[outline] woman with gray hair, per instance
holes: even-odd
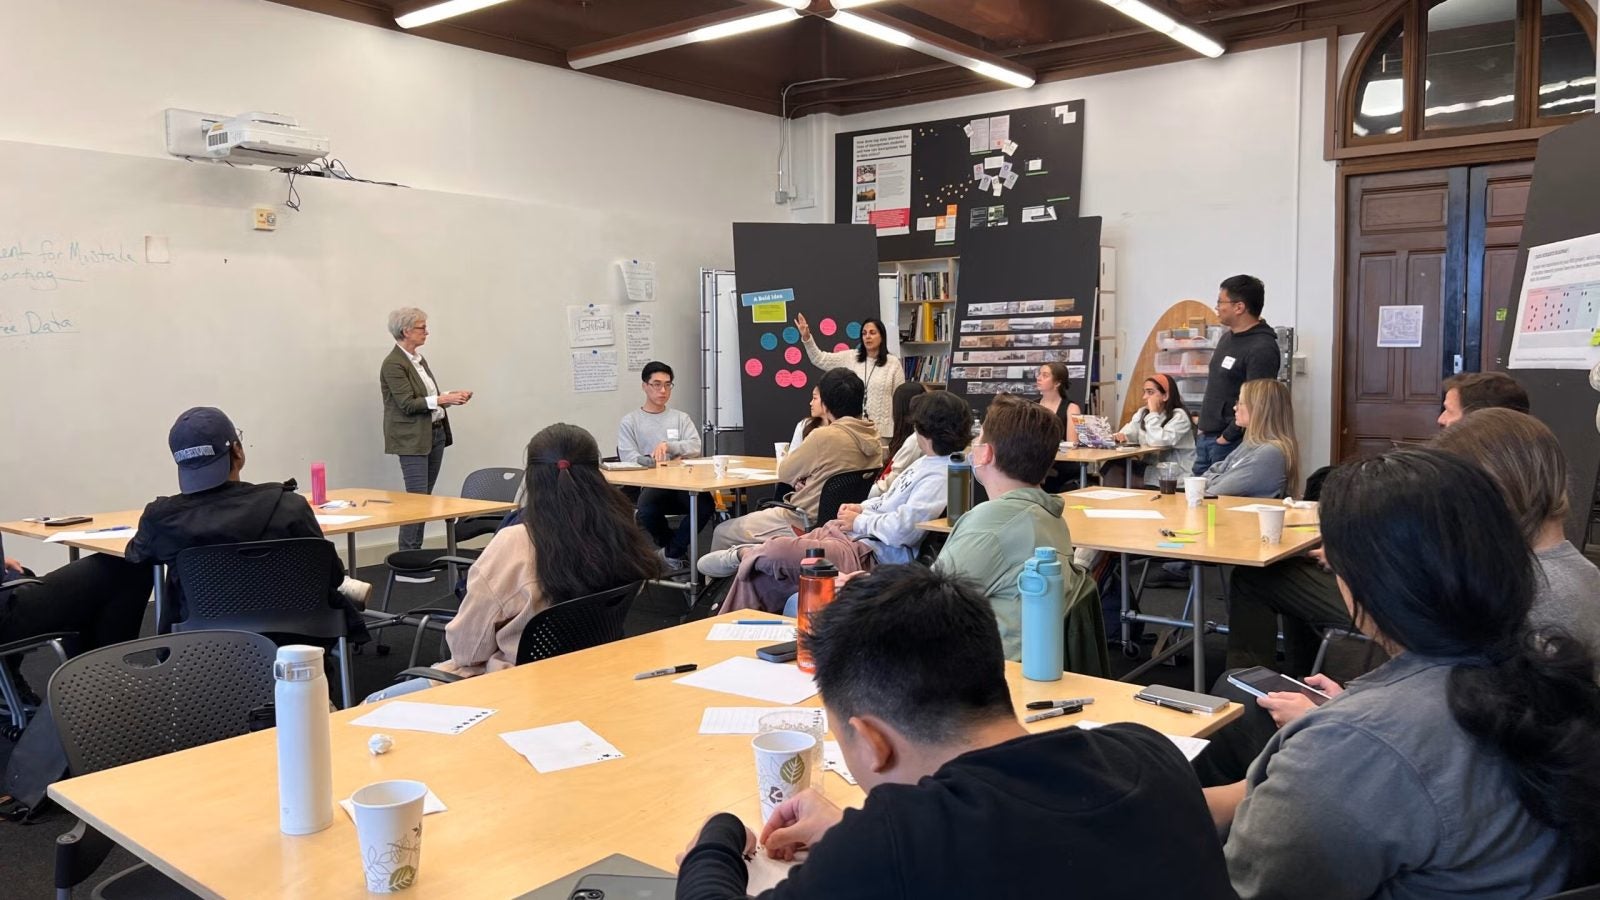
[[[413,493],[431,493],[438,477],[444,449],[453,442],[446,407],[466,404],[473,396],[472,392],[462,390],[441,392],[429,366],[418,351],[428,338],[427,313],[414,307],[403,307],[388,315],[388,328],[397,345],[386,357],[380,369],[385,453],[398,455],[406,491]],[[408,550],[421,548],[424,527],[418,524],[400,527],[399,549]]]

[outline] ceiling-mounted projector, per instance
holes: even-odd
[[[255,164],[283,168],[299,166],[329,155],[331,147],[328,137],[303,129],[295,117],[274,113],[254,111],[227,117],[170,108],[166,114],[167,150],[174,155],[190,158],[207,158],[237,164]]]

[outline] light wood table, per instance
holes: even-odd
[[[688,461],[678,460],[648,468],[603,469],[604,478],[613,485],[685,492],[689,498],[689,517],[692,522],[698,523],[699,494],[715,490],[729,490],[740,496],[749,488],[779,483],[776,457],[730,456],[729,473],[722,477],[716,476],[711,456]],[[697,567],[699,555],[699,528],[691,527],[687,582],[661,581],[655,583],[686,590],[692,603],[697,594],[700,582]],[[760,470],[763,475],[733,474],[733,469]]]
[[[422,861],[412,897],[512,897],[616,852],[668,870],[708,816],[722,810],[740,811],[755,826],[756,784],[749,735],[700,735],[697,729],[707,706],[767,706],[760,701],[676,684],[672,676],[634,682],[635,672],[693,661],[704,667],[734,656],[751,655],[760,642],[705,641],[710,625],[749,614],[734,613],[412,694],[406,700],[491,707],[499,711],[457,737],[396,730],[393,751],[373,757],[364,746],[373,729],[348,724],[372,707],[333,714],[333,785],[336,800],[373,781],[414,778],[426,782],[450,809],[426,819]],[[337,809],[332,827],[309,836],[282,836],[277,823],[275,732],[269,730],[54,784],[49,793],[62,805],[189,889],[207,897],[365,898],[353,824]],[[1083,713],[1028,725],[1030,731],[1054,730],[1084,718],[1105,722],[1134,721],[1173,735],[1206,736],[1242,713],[1237,703],[1214,715],[1186,715],[1131,700],[1137,686],[1069,674],[1057,682],[1026,682],[1015,663],[1006,664],[1014,702],[1092,695],[1097,701]],[[624,758],[542,775],[501,740],[499,733],[580,720],[623,752]],[[864,795],[834,774],[822,773],[821,788],[836,803],[859,806]]]
[[[1087,476],[1088,465],[1092,463],[1104,463],[1130,459],[1153,453],[1158,453],[1164,448],[1141,446],[1124,446],[1113,449],[1072,448],[1058,451],[1055,459],[1059,462],[1077,462],[1080,466],[1079,487],[1088,487]]]
[[[361,532],[443,520],[446,526],[447,554],[456,553],[456,521],[461,518],[508,513],[516,507],[514,503],[359,488],[329,490],[328,499],[354,502],[354,507],[313,511],[322,516],[360,516],[356,521],[321,525],[324,536],[346,535],[349,571],[354,572],[357,566],[355,535]],[[81,551],[99,552],[118,557],[123,557],[143,508],[93,514],[93,521],[82,525],[53,528],[26,521],[0,522],[0,532],[43,540],[63,531],[122,528],[127,530],[103,538],[60,541],[69,548],[69,558],[76,560]],[[157,565],[155,583],[158,627],[166,622],[164,598],[164,567]]]
[[[1075,547],[1118,553],[1120,557],[1123,645],[1131,643],[1130,624],[1135,621],[1192,629],[1190,637],[1172,645],[1124,678],[1133,678],[1193,643],[1194,690],[1208,691],[1200,641],[1208,627],[1203,614],[1201,564],[1263,567],[1305,552],[1321,542],[1315,509],[1288,509],[1283,540],[1277,544],[1262,544],[1258,517],[1256,513],[1232,511],[1237,507],[1265,504],[1278,505],[1281,501],[1226,496],[1206,501],[1201,507],[1189,508],[1183,492],[1170,495],[1119,488],[1130,495],[1116,500],[1087,499],[1079,495],[1108,488],[1092,488],[1059,495],[1067,502],[1063,514]],[[1191,561],[1188,605],[1191,617],[1188,621],[1147,615],[1133,611],[1128,564],[1130,555]],[[1162,518],[1100,518],[1087,515],[1090,509],[1119,509],[1157,512]],[[918,524],[922,530],[945,533],[952,530],[947,518]],[[1217,508],[1214,528],[1208,526],[1206,504]],[[1193,534],[1162,535],[1162,529]],[[1171,542],[1183,542],[1179,547],[1158,547]]]

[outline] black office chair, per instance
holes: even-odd
[[[441,550],[415,549],[391,552],[385,559],[388,575],[379,610],[386,615],[397,576],[428,577],[444,572],[452,565],[469,565],[482,551],[472,549],[460,550],[452,557],[447,557]],[[460,496],[469,499],[509,503],[515,500],[525,477],[525,470],[505,467],[491,467],[472,471],[464,480]],[[504,514],[463,518],[456,523],[457,542],[495,532]]]
[[[784,508],[801,514],[805,531],[837,517],[839,507],[847,503],[859,503],[865,500],[881,471],[881,467],[831,475],[824,483],[819,498],[817,519],[813,521],[795,505],[779,500],[770,500],[762,503],[761,508]]]
[[[1600,884],[1567,890],[1555,895],[1548,896],[1543,900],[1600,900]]]
[[[248,733],[249,712],[272,701],[274,689],[272,667],[277,648],[267,637],[240,631],[198,631],[143,638],[90,651],[63,663],[48,683],[48,697],[72,776],[79,776]],[[112,841],[80,820],[71,831],[57,838],[55,868],[57,898],[69,900],[72,889],[94,874],[114,846]],[[107,879],[95,888],[93,897],[190,897],[194,895],[142,862]]]
[[[0,700],[4,705],[10,724],[0,726],[0,735],[12,741],[19,739],[35,707],[36,699],[24,696],[21,686],[13,676],[10,663],[13,657],[19,657],[38,650],[47,648],[53,650],[62,664],[69,658],[67,643],[76,643],[79,636],[74,632],[54,632],[35,635],[16,641],[0,644]],[[0,585],[0,605],[5,602],[5,593],[22,586],[41,583],[38,579],[22,578]]]
[[[339,565],[334,545],[321,538],[300,538],[188,548],[178,554],[173,567],[187,606],[186,619],[172,624],[175,632],[224,629],[321,641],[334,641],[339,663],[341,706],[347,709],[353,702],[349,658],[348,633],[344,610],[330,605],[330,583]]]
[[[633,603],[643,588],[643,582],[634,582],[619,587],[554,604],[532,617],[520,637],[515,665],[542,660],[620,640],[624,635],[624,623]],[[413,667],[400,672],[401,679],[419,677],[441,682],[459,681],[460,676],[429,667]]]

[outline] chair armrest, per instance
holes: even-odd
[[[420,666],[403,669],[399,674],[399,678],[422,678],[441,683],[451,683],[463,680],[463,676],[447,672],[431,667],[424,667]]]
[[[0,585],[0,591],[8,590],[23,586],[42,584],[42,579],[25,577],[11,580]]]
[[[469,567],[476,562],[476,558],[444,555],[436,558],[434,563],[438,564],[455,565],[461,567]]]
[[[399,620],[412,623],[424,617],[428,617],[436,621],[448,621],[458,614],[459,610],[452,608],[425,608],[414,609],[398,615]]]

